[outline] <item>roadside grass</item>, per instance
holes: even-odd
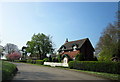
[[[57,68],[61,68],[67,70],[73,71],[80,72],[92,75],[99,77],[100,77],[110,80],[120,80],[120,75],[118,74],[105,73],[101,72],[87,71],[83,70],[71,69],[67,67],[62,67],[58,66]]]
[[[105,73],[101,72],[96,72],[90,71],[78,70],[74,69],[64,68],[66,69],[75,71],[89,74],[100,77],[112,80],[120,80],[120,75],[118,74]]]
[[[13,64],[6,61],[2,61],[2,81],[11,80],[13,77],[17,72],[17,70],[16,65]]]
[[[42,65],[38,64],[26,63],[28,64],[40,66],[49,67],[54,68],[58,68],[72,71],[80,72],[92,75],[99,77],[100,77],[110,80],[120,80],[120,75],[119,74],[115,74],[107,73],[99,72],[87,71],[83,70],[71,69],[67,67],[62,67],[60,66],[56,67],[52,67],[48,65]],[[21,62],[16,62],[19,63],[23,63]]]

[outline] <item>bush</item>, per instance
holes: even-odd
[[[68,64],[70,69],[74,69],[73,68],[74,64],[73,66],[74,62],[75,61],[69,61],[69,63]]]
[[[52,62],[58,62],[58,59],[54,57],[52,57]]]
[[[38,64],[43,65],[44,63],[44,61],[42,60],[36,60],[36,64]]]
[[[50,54],[49,58],[49,62],[52,62],[52,58]]]
[[[58,62],[61,62],[62,58],[60,54],[57,55]]]
[[[32,63],[32,59],[28,59],[27,62],[28,63]]]
[[[16,66],[17,65],[15,65],[11,63],[6,62],[2,62],[2,81],[9,80],[11,80],[13,76],[18,70]]]
[[[14,60],[14,62],[19,62],[21,60]]]
[[[119,70],[120,64],[120,62],[110,62],[96,61],[70,61],[69,64],[69,68],[74,69],[85,70],[90,71],[101,72],[112,73],[116,74],[120,74],[120,70],[119,72],[120,68]]]
[[[81,52],[80,54],[77,54],[75,58],[75,60],[80,61],[84,61],[85,59],[84,60],[84,56]]]
[[[21,58],[21,54],[17,52],[14,52],[10,54],[7,54],[6,58],[8,58],[6,59],[12,61],[17,60]]]
[[[36,64],[36,60],[32,60],[31,62],[32,64]]]
[[[26,62],[28,61],[26,60],[19,60],[19,62],[27,63]]]
[[[45,62],[49,62],[49,58],[44,58],[43,61]]]
[[[52,62],[55,62],[56,58],[55,60],[55,57],[52,57]]]

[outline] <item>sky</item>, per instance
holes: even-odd
[[[118,3],[116,2],[7,2],[3,3],[0,3],[0,38],[1,42],[0,45],[5,46],[6,43],[12,43],[18,46],[20,50],[23,47],[21,46],[26,46],[27,41],[30,41],[33,34],[44,33],[44,34],[52,36],[52,40],[54,44],[54,48],[58,49],[61,45],[65,43],[66,38],[68,38],[69,41],[79,40],[80,39],[89,38],[93,46],[94,47],[95,47],[101,35],[101,32],[106,28],[109,23],[113,23],[116,19],[116,13],[118,9]]]

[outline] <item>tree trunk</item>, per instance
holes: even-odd
[[[41,60],[42,59],[41,54],[40,48],[38,44],[38,47],[39,57],[40,55],[39,59]]]

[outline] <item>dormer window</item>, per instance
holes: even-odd
[[[62,54],[64,51],[64,46],[62,49]]]
[[[62,52],[63,53],[65,49],[65,46],[64,46],[61,48]]]
[[[77,46],[75,46],[77,45],[73,46],[73,51],[76,51]]]
[[[64,50],[64,47],[61,49]]]

